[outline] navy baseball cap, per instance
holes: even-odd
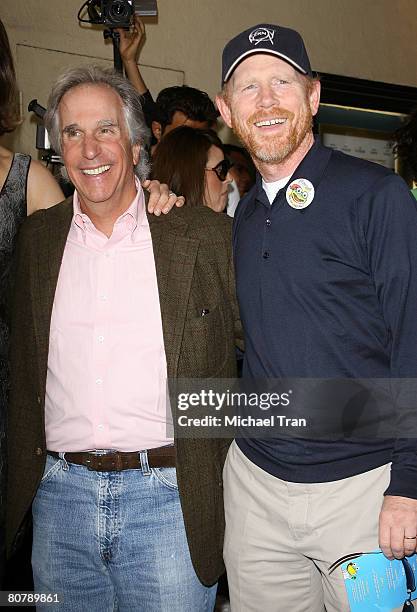
[[[272,54],[287,62],[300,72],[306,75],[312,76],[312,72],[307,52],[301,35],[295,30],[288,28],[270,24],[259,24],[248,29],[238,35],[228,42],[223,51],[222,60],[222,84],[228,81],[233,72],[240,62],[252,55],[258,53]]]

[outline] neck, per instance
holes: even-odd
[[[137,193],[134,181],[132,187],[124,192],[120,202],[115,203],[111,201],[105,203],[101,202],[97,203],[93,202],[85,202],[80,196],[80,208],[82,212],[88,216],[95,227],[109,238],[112,234],[115,222],[120,216],[128,210]]]
[[[13,153],[11,151],[0,145],[0,163],[4,160],[6,160],[8,162],[13,157]]]
[[[279,162],[263,162],[253,159],[255,165],[262,177],[267,182],[274,182],[291,175],[301,162],[314,143],[314,137],[312,132],[308,132],[305,137],[296,150],[291,153],[287,158]]]

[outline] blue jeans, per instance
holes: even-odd
[[[142,469],[113,472],[95,472],[81,466],[48,456],[44,475],[33,503],[33,515],[34,535],[32,557],[35,592],[60,593],[64,603],[52,607],[55,612],[110,612],[117,610],[124,612],[210,612],[215,607],[216,585],[210,588],[205,587],[199,582],[192,565],[185,532],[177,485],[175,468],[150,469],[144,451],[140,454]],[[38,610],[51,610],[52,608],[39,606]]]

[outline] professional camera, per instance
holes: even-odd
[[[98,25],[103,25],[109,28],[129,28],[133,20],[135,14],[142,16],[152,16],[157,15],[157,4],[156,0],[87,0],[80,9],[78,16],[81,22],[86,22]],[[87,9],[89,20],[85,20],[79,17],[84,8]]]
[[[101,0],[101,15],[103,20],[103,24],[109,27],[129,27],[134,15],[134,0]]]

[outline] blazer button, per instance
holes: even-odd
[[[35,454],[38,456],[42,456],[43,454],[43,452],[41,448],[39,447],[38,446],[35,450]]]
[[[41,398],[38,394],[37,398],[37,402],[40,406],[41,402]]]

